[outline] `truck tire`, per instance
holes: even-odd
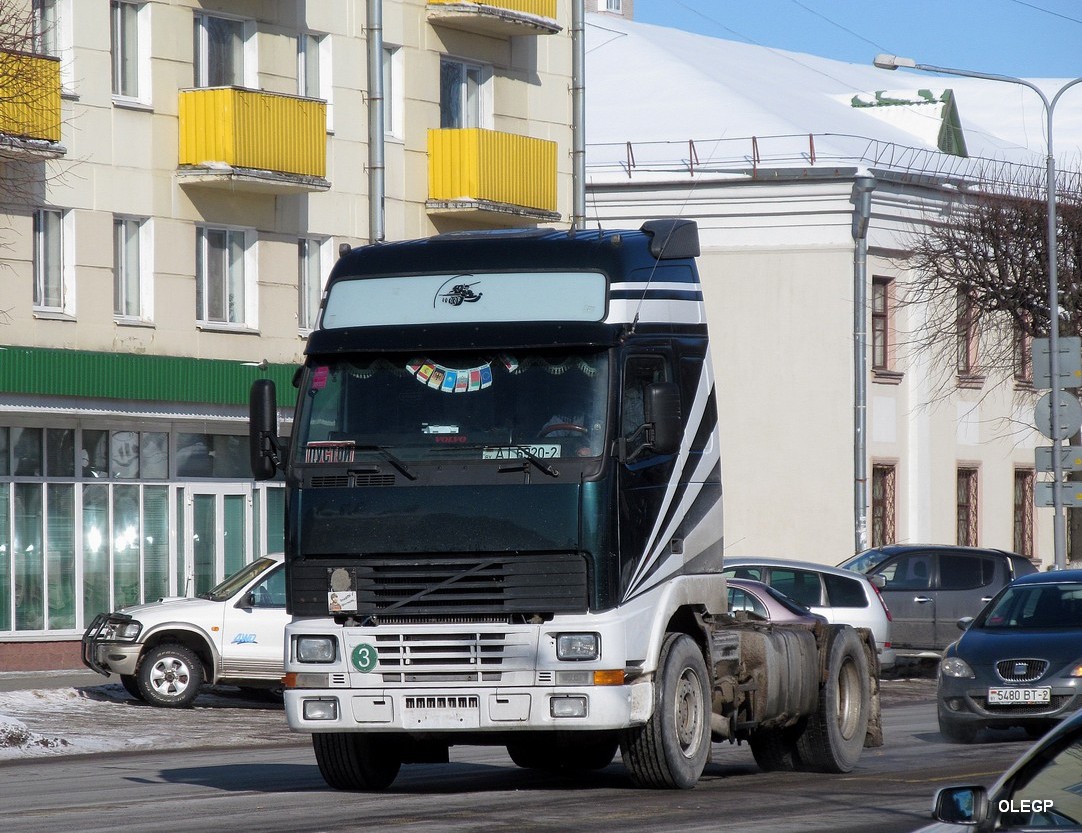
[[[667,634],[662,647],[654,684],[654,707],[652,716],[645,725],[629,729],[622,733],[621,752],[633,783],[638,787],[672,789],[689,789],[694,787],[703,772],[710,753],[711,742],[709,712],[710,702],[709,678],[703,654],[693,639],[685,634]]]
[[[319,770],[327,784],[335,789],[353,791],[380,791],[386,789],[396,778],[401,766],[401,758],[393,752],[393,744],[383,737],[354,733],[333,732],[312,734],[313,747]]]
[[[187,647],[176,643],[163,643],[147,651],[140,661],[136,673],[137,686],[142,699],[148,704],[161,707],[179,708],[188,707],[197,695],[204,679],[203,664],[197,655]]]
[[[521,768],[545,770],[550,772],[567,771],[589,771],[603,769],[612,763],[618,748],[618,739],[614,736],[606,735],[602,737],[567,738],[547,737],[523,739],[507,744],[507,751],[513,762]]]
[[[858,634],[848,626],[834,634],[827,647],[825,682],[820,683],[818,708],[810,718],[796,742],[798,768],[808,771],[836,773],[847,773],[854,767],[863,749],[870,713],[870,685],[868,661]]]
[[[757,729],[749,736],[749,744],[755,761],[763,772],[782,771],[794,771],[798,765],[796,743],[800,730],[794,727]]]

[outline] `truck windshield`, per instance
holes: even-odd
[[[495,460],[520,459],[528,453],[544,459],[599,456],[604,446],[609,379],[607,353],[595,349],[570,352],[509,351],[495,354],[429,353],[335,357],[309,364],[302,383],[305,390],[295,431],[295,463],[331,464],[392,458],[399,461],[437,460],[452,457]]]

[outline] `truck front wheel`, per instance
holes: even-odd
[[[320,772],[327,784],[335,789],[354,791],[379,791],[387,788],[396,778],[401,766],[401,757],[395,753],[391,742],[383,737],[354,733],[317,733],[312,735],[314,752]]]
[[[710,737],[708,673],[702,652],[691,637],[679,633],[667,635],[661,650],[654,686],[655,703],[652,716],[645,725],[626,730],[622,735],[621,746],[622,757],[636,786],[651,788],[674,788],[689,789],[695,786],[704,769],[710,753]]]
[[[862,751],[869,721],[871,690],[868,661],[857,632],[848,626],[834,635],[827,648],[826,679],[819,687],[819,702],[816,712],[808,718],[805,728],[795,743],[799,768],[807,771],[845,773],[853,769]]]

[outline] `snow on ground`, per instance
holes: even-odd
[[[199,695],[191,709],[166,709],[151,707],[131,697],[118,683],[93,686],[22,690],[0,693],[0,761],[33,757],[147,749],[305,743],[307,738],[289,733],[280,701],[251,699],[228,687],[212,688]]]

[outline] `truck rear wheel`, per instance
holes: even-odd
[[[626,730],[622,735],[621,748],[623,759],[636,786],[651,788],[674,788],[689,789],[695,786],[704,769],[710,753],[709,689],[707,668],[701,651],[693,639],[685,634],[668,634],[662,647],[654,684],[655,703],[652,716],[645,725]]]
[[[796,743],[797,762],[800,769],[819,772],[844,773],[852,770],[862,752],[869,719],[871,694],[868,661],[857,632],[848,626],[834,633],[827,648],[826,679],[820,686],[818,709],[808,720]]]
[[[387,788],[396,778],[401,766],[401,759],[393,750],[392,744],[382,737],[353,733],[316,733],[312,735],[313,748],[320,772],[327,784],[335,789],[354,791],[379,791]]]

